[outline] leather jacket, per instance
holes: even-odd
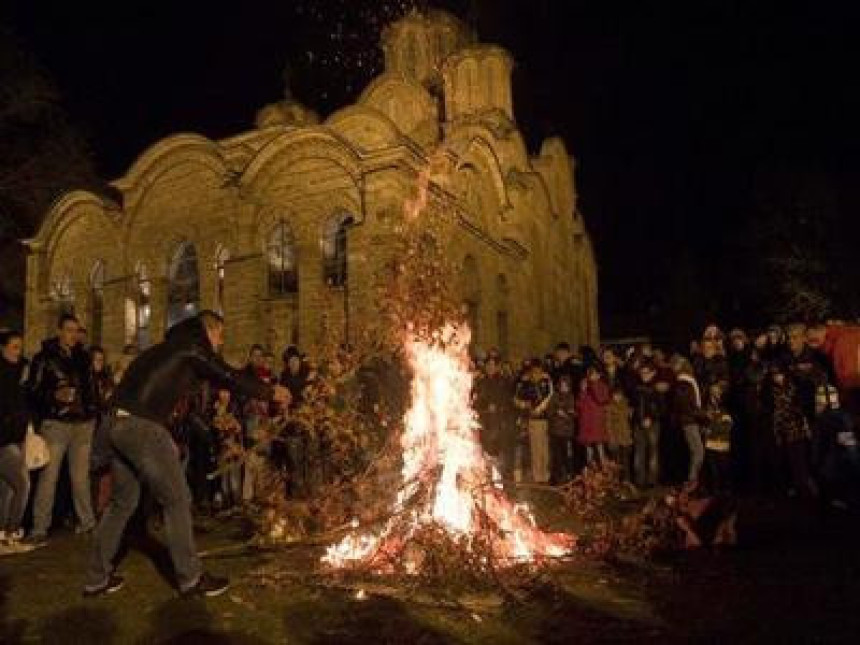
[[[27,387],[35,414],[39,420],[55,420],[67,422],[79,422],[94,419],[96,411],[96,399],[91,375],[90,356],[80,345],[76,345],[69,352],[63,349],[56,337],[43,342],[42,349],[34,356],[30,369]],[[64,387],[74,388],[74,399],[68,403],[57,400],[57,391]]]
[[[114,407],[155,422],[166,427],[173,411],[180,398],[189,392],[198,390],[202,381],[211,381],[240,395],[263,400],[272,400],[273,388],[245,372],[232,368],[214,351],[199,317],[193,317],[179,323],[170,329],[164,342],[155,345],[146,350],[131,363],[120,381],[113,398]]]

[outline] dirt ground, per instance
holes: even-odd
[[[747,501],[741,507],[740,531],[743,543],[734,551],[686,553],[648,563],[602,563],[583,559],[559,567],[522,602],[497,605],[479,599],[464,608],[444,608],[370,591],[360,600],[353,591],[308,585],[297,580],[274,589],[262,588],[248,572],[277,560],[300,571],[317,557],[309,549],[292,549],[274,555],[237,551],[206,559],[210,570],[231,575],[233,586],[225,596],[211,600],[177,598],[166,579],[166,554],[156,541],[136,539],[121,567],[127,586],[111,597],[85,600],[79,596],[88,538],[60,532],[49,546],[34,553],[0,559],[0,643],[96,643],[103,645],[134,643],[406,643],[413,645],[437,643],[552,643],[643,642],[750,643],[857,642],[860,625],[860,520],[846,516],[812,514],[789,500],[776,504]],[[241,537],[238,525],[209,523],[197,533],[203,550],[239,542]]]

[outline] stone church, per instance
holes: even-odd
[[[78,190],[64,195],[51,207],[37,236],[29,240],[25,339],[30,352],[54,329],[59,312],[73,310],[88,329],[91,342],[101,344],[114,356],[129,342],[142,346],[158,341],[171,324],[205,307],[222,311],[228,324],[227,357],[239,361],[252,343],[260,342],[279,352],[290,342],[311,351],[318,339],[323,309],[336,313],[328,328],[341,330],[345,339],[374,308],[372,286],[379,267],[389,259],[398,222],[432,161],[444,157],[443,170],[430,174],[424,218],[446,212],[444,250],[461,268],[457,287],[472,323],[475,349],[497,347],[513,359],[547,351],[559,339],[576,344],[597,342],[597,272],[591,242],[577,205],[573,160],[560,138],[546,139],[536,154],[529,153],[515,122],[511,89],[512,56],[499,46],[480,43],[458,20],[444,13],[412,14],[388,26],[383,35],[384,71],[365,88],[356,102],[323,119],[294,101],[282,101],[260,109],[253,129],[221,141],[183,132],[157,142],[141,154],[125,175],[113,182],[111,197]]]

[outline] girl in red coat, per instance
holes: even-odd
[[[577,408],[579,423],[578,443],[586,447],[586,463],[591,464],[596,457],[602,464],[604,460],[604,444],[607,438],[606,433],[605,408],[611,399],[609,389],[596,368],[590,367],[587,372],[587,376],[581,383],[579,396],[577,400]]]

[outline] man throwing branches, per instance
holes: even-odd
[[[191,498],[175,447],[165,424],[180,397],[197,386],[201,380],[209,380],[251,398],[281,402],[289,402],[289,392],[281,386],[270,386],[245,373],[232,369],[217,353],[223,345],[224,325],[222,317],[213,311],[204,311],[176,325],[169,330],[165,341],[146,350],[129,366],[117,388],[104,435],[112,456],[113,486],[112,497],[96,532],[84,590],[86,597],[112,593],[122,588],[123,579],[115,573],[115,562],[126,525],[138,505],[141,482],[146,485],[163,508],[166,539],[181,593],[217,596],[228,589],[228,580],[205,573],[196,551],[192,525]]]

